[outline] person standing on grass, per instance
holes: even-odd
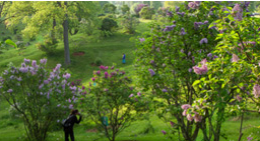
[[[82,119],[82,117],[80,113],[79,114],[78,110],[72,110],[70,115],[69,116],[65,121],[64,126],[63,124],[64,128],[65,136],[65,141],[69,141],[69,135],[71,140],[71,141],[75,141],[73,130],[73,127],[75,123],[79,124]],[[79,121],[76,116],[77,115],[79,115],[80,116]]]
[[[126,63],[126,59],[125,61],[126,57],[125,53],[123,53],[122,62],[124,64]]]

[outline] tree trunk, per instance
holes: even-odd
[[[216,130],[214,137],[214,141],[219,141],[220,139],[221,125],[223,121],[224,113],[225,108],[224,107],[220,107],[218,111],[217,117],[217,121]]]
[[[70,61],[69,45],[68,36],[68,16],[66,12],[65,17],[65,19],[63,23],[63,36],[64,46],[65,60],[65,64],[66,66],[70,65],[71,62]],[[67,2],[64,2],[66,6],[67,6]]]

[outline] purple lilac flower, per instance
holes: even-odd
[[[212,57],[212,53],[208,53],[210,54],[207,54],[207,57],[211,58]]]
[[[39,85],[38,89],[39,88],[40,89],[42,89],[44,85],[43,84]]]
[[[47,63],[47,59],[41,59],[40,62],[41,64],[45,65]]]
[[[202,45],[203,43],[207,44],[208,43],[208,39],[206,38],[204,38],[200,40],[200,44]]]
[[[187,109],[191,108],[191,105],[187,104],[185,104],[180,107],[184,110],[188,110]]]
[[[189,68],[188,71],[191,72],[192,72],[192,68]]]
[[[22,79],[23,78],[19,77],[18,76],[17,81],[22,81]]]
[[[241,98],[238,94],[235,98],[240,102],[242,101],[242,96]]]
[[[174,16],[173,15],[171,11],[169,11],[165,14],[168,15],[170,17]]]
[[[167,89],[162,89],[162,92],[167,92]]]
[[[153,64],[154,62],[154,60],[151,60],[150,63]]]
[[[239,61],[239,57],[235,54],[232,54],[232,57],[231,62],[238,62]]]
[[[256,98],[260,97],[260,86],[257,84],[255,84],[253,88],[253,93],[255,97]]]
[[[180,8],[181,7],[176,6],[175,8],[175,12],[179,12]]]
[[[187,117],[188,120],[191,121],[193,120],[193,118],[191,114],[188,114]]]
[[[28,71],[28,67],[21,67],[19,70],[23,73],[27,73]]]
[[[176,21],[172,21],[173,24],[176,24]]]
[[[200,122],[202,120],[202,116],[200,116],[197,112],[193,112],[195,113],[194,118],[195,122]]]
[[[182,49],[181,48],[180,52],[184,53],[184,50]]]
[[[48,84],[50,82],[48,80],[44,80],[43,82],[44,84]]]
[[[214,59],[218,58],[218,56],[214,55],[213,58]]]
[[[177,14],[183,17],[185,13],[186,12],[178,12],[175,14]]]
[[[247,141],[251,141],[253,138],[254,137],[247,137]]]
[[[170,121],[171,126],[173,127],[175,124],[174,122]]]
[[[175,26],[176,28],[176,25],[172,25],[170,26],[166,26],[164,30],[163,29],[164,32],[168,31],[172,31],[174,28]]]
[[[30,59],[24,59],[24,63],[29,64],[30,63]]]
[[[206,19],[206,21],[204,21],[204,24],[208,24],[209,23]]]
[[[22,67],[26,67],[26,64],[24,63],[21,64]]]
[[[163,130],[161,131],[165,136],[166,132],[166,131]]]
[[[11,89],[7,90],[8,93],[12,93],[13,91],[13,89]]]
[[[111,69],[112,71],[114,68],[114,66],[112,66]]]
[[[61,105],[62,104],[58,104],[57,107],[60,107]]]
[[[141,43],[145,41],[145,38],[139,38],[139,39]]]
[[[150,73],[151,76],[154,76],[155,74],[155,73],[152,69],[148,69]]]
[[[130,94],[129,97],[130,98],[134,96],[134,94]]]
[[[140,96],[141,96],[141,92],[138,92],[137,95]]]
[[[206,65],[202,65],[202,67],[194,66],[193,69],[196,74],[202,75],[207,73],[208,71],[208,69]]]
[[[48,91],[47,95],[47,99],[50,99],[50,93]]]
[[[186,33],[184,28],[181,28],[181,35],[185,35]]]
[[[37,68],[37,64],[36,60],[33,60],[32,62],[32,66],[35,68]]]
[[[69,106],[69,109],[73,109],[73,105],[71,103]]]
[[[198,8],[196,4],[193,2],[189,2],[188,5],[189,8],[194,9]]]
[[[71,77],[71,74],[67,73],[63,75],[63,78],[68,79]]]
[[[69,88],[73,91],[76,91],[77,89],[77,87],[75,86]]]
[[[235,17],[233,18],[239,21],[241,21],[243,17],[243,11],[242,7],[238,4],[235,4],[235,5],[232,10],[233,13],[235,13]]]

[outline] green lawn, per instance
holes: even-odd
[[[134,73],[132,63],[134,59],[133,51],[135,50],[134,43],[129,41],[129,38],[134,37],[134,38],[144,32],[149,31],[148,25],[150,21],[148,20],[142,20],[138,27],[138,33],[134,35],[125,35],[122,31],[118,31],[115,35],[104,39],[99,42],[89,42],[79,47],[79,50],[85,52],[85,56],[73,56],[71,51],[71,55],[72,65],[67,69],[72,73],[73,79],[82,79],[83,84],[87,84],[92,76],[92,72],[99,68],[96,66],[91,66],[91,63],[95,61],[96,58],[101,58],[103,65],[111,66],[115,63],[119,67],[130,73]],[[164,122],[151,112],[150,119],[154,131],[148,129],[148,121],[142,120],[136,121],[129,127],[119,134],[117,140],[120,141],[134,140],[143,141],[166,141],[170,140],[167,136],[162,134],[160,130],[165,130],[168,134],[170,130],[170,124]],[[12,61],[15,65],[19,65],[23,60],[25,58],[37,60],[44,58],[48,58],[48,67],[53,68],[58,63],[64,64],[64,53],[62,44],[59,45],[57,54],[53,56],[47,56],[42,52],[37,49],[34,45],[34,43],[43,41],[43,37],[39,36],[36,41],[32,42],[32,45],[28,46],[26,49],[19,51],[15,49],[10,49],[1,54],[0,55],[0,69],[1,73],[6,68],[8,63]],[[9,111],[9,105],[5,102],[0,100],[0,141],[19,141],[24,139],[25,131],[22,122],[17,118],[11,118]],[[243,127],[244,134],[243,139],[244,141],[251,134],[256,138],[260,139],[260,128],[251,128],[256,126],[260,126],[259,114],[247,114]],[[86,132],[93,127],[85,119],[81,124],[75,126],[75,136],[78,141],[91,141],[99,138],[99,133],[91,132]],[[229,138],[225,139],[223,138],[220,140],[237,141],[239,134],[239,127],[240,120],[232,120],[235,118],[231,118],[224,123],[222,132]],[[47,141],[62,141],[64,140],[62,128],[59,131],[51,132],[48,137]],[[121,62],[122,53],[126,53],[127,60],[127,64],[123,65]],[[202,134],[200,133],[197,140],[202,141]],[[101,141],[106,141],[105,137],[98,140]],[[177,134],[174,138],[177,140]]]

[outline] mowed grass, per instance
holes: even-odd
[[[85,85],[89,82],[94,70],[98,70],[98,66],[93,66],[90,64],[98,58],[100,58],[105,66],[111,66],[116,63],[118,68],[123,69],[131,74],[134,74],[133,61],[135,57],[133,53],[135,49],[134,43],[129,41],[129,38],[137,38],[141,33],[151,31],[148,27],[150,20],[141,20],[141,23],[139,24],[137,29],[138,33],[134,35],[129,35],[125,34],[120,30],[113,36],[104,39],[99,42],[87,42],[78,47],[78,51],[84,51],[86,55],[80,56],[73,56],[73,45],[71,45],[71,57],[72,65],[66,69],[72,74],[72,79],[82,79],[83,84]],[[134,141],[132,140],[141,141],[167,141],[171,140],[168,136],[170,133],[171,127],[169,123],[159,119],[155,113],[149,113],[152,128],[150,128],[148,120],[139,120],[134,122],[133,124],[118,135],[117,141]],[[24,58],[34,60],[38,60],[44,58],[48,58],[48,68],[54,68],[57,63],[64,65],[64,58],[63,43],[59,44],[57,53],[52,56],[47,56],[35,47],[35,43],[43,41],[43,37],[39,36],[30,46],[23,50],[10,49],[1,54],[0,55],[0,70],[1,72],[6,69],[9,62],[12,62],[16,65],[20,65]],[[7,102],[0,100],[0,141],[22,141],[25,137],[25,130],[22,121],[18,118],[12,117],[9,113],[9,106]],[[93,125],[87,122],[88,117],[83,117],[86,119],[79,125],[75,125],[74,130],[77,141],[90,141],[94,140],[103,141],[107,141],[107,138],[100,138],[99,133],[93,132],[87,132],[87,130],[92,129]],[[247,137],[251,135],[255,139],[259,139],[260,129],[255,127],[260,125],[259,114],[246,114],[243,131],[244,134],[242,140],[245,141]],[[233,141],[237,141],[239,134],[240,120],[234,120],[236,117],[225,120],[227,121],[223,125],[222,133],[228,138],[226,139],[222,137],[221,140]],[[47,141],[64,141],[64,134],[62,129],[56,131],[50,132]],[[122,53],[126,53],[127,64],[122,64],[121,61]],[[203,141],[202,133],[199,133],[197,141]],[[178,136],[176,133],[172,140],[178,140]],[[164,129],[168,135],[164,135],[160,132]]]

